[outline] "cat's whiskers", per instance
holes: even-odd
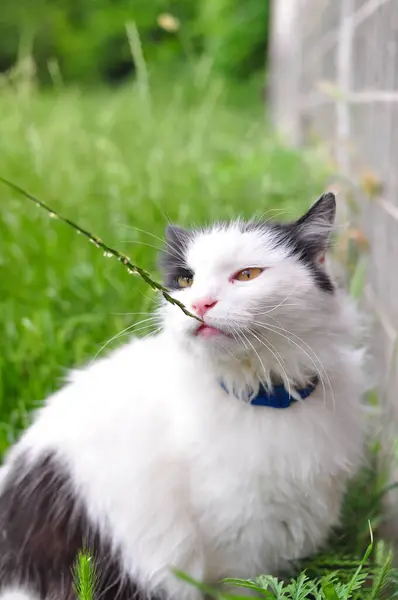
[[[246,351],[251,352],[252,348],[253,348],[246,336],[244,334],[241,328],[239,323],[230,319],[229,322],[233,325],[233,329],[231,333],[236,341],[236,335],[237,337],[238,341],[240,344],[241,342],[244,347]],[[250,344],[249,346],[246,344]]]
[[[276,307],[275,303],[267,305],[260,302],[256,300],[246,302],[246,307],[239,309],[239,316],[244,315],[251,318],[253,315],[260,315],[267,314],[267,309],[273,309]],[[294,307],[300,305],[296,302],[292,303],[283,303],[283,307]],[[265,311],[262,310],[265,309]]]
[[[238,341],[242,343],[246,351],[247,349],[248,351],[248,346],[247,346],[245,341],[240,331],[235,329],[235,330],[231,332],[232,335],[235,341],[237,340]]]
[[[154,297],[151,297],[146,294],[141,290],[138,288],[137,287],[137,292],[150,303],[153,303],[156,297],[156,295],[152,296]],[[156,292],[154,293],[156,294]]]
[[[142,240],[118,240],[118,243],[123,244],[133,244],[140,245],[152,248],[159,252],[161,252],[163,249],[159,247],[149,243],[141,241]]]
[[[248,303],[248,307],[250,307],[250,310],[256,312],[259,314],[267,314],[259,311],[265,311],[270,309],[272,310],[276,308],[284,307],[289,306],[289,307],[294,306],[299,306],[299,302],[287,302],[287,298],[285,298],[275,305],[275,301],[273,304],[266,304],[261,302],[255,301]]]
[[[237,328],[241,329],[246,327],[246,319],[250,317],[252,325],[266,329],[285,338],[290,343],[296,346],[310,361],[319,377],[322,386],[324,402],[326,399],[326,395],[325,380],[332,394],[333,406],[335,405],[335,401],[332,386],[328,375],[321,360],[315,352],[307,342],[292,332],[283,327],[279,321],[275,317],[269,316],[269,318],[276,322],[279,326],[265,323],[262,321],[253,320],[253,316],[264,314],[260,312],[253,313],[247,309],[233,312],[233,317],[229,316],[229,320],[234,326],[237,333]],[[269,339],[267,339],[267,344],[270,344],[272,348],[281,359],[284,365],[286,364],[281,355]],[[302,345],[306,346],[315,359],[310,356],[300,344],[290,338],[295,337]],[[249,328],[250,333],[256,337],[252,328]],[[282,330],[286,335],[282,334]],[[259,335],[261,334],[256,330]]]
[[[272,312],[278,308],[285,304],[289,297],[290,298],[292,294],[296,291],[297,285],[292,288],[292,290],[286,296],[285,298],[272,308],[264,313],[264,314],[268,314]]]
[[[279,326],[263,323],[257,322],[253,322],[257,325],[266,328],[270,331],[272,330],[274,332],[288,340],[288,342],[293,344],[297,347],[311,360],[312,364],[314,364],[312,359],[299,344],[295,342],[291,338],[291,336],[297,339],[302,344],[307,347],[312,354],[322,370],[323,373],[328,380],[328,384],[332,392],[331,383],[327,373],[322,362],[311,346],[301,338],[281,325],[279,321],[278,321],[272,317],[271,318],[279,324]],[[318,375],[322,377],[318,367],[317,369]],[[283,330],[284,334],[280,333]]]
[[[262,345],[266,348],[277,361],[281,369],[283,378],[288,392],[290,396],[291,394],[290,380],[286,371],[283,359],[280,354],[272,344],[267,340],[261,339],[251,330],[249,330],[250,334]],[[259,359],[263,369],[265,375],[267,372],[261,359],[257,351],[254,346],[250,341],[248,337],[242,332],[245,337]]]
[[[240,334],[246,341],[249,345],[251,349],[256,355],[259,361],[265,376],[267,379],[267,371],[261,358],[257,351],[253,345],[244,333],[241,330]]]
[[[275,333],[286,339],[290,343],[294,345],[304,354],[305,354],[310,361],[319,377],[323,391],[323,399],[326,404],[326,389],[323,376],[319,368],[313,359],[308,353],[305,349],[296,342],[286,335],[281,332],[279,327],[254,321],[253,324],[257,327],[263,328],[271,333]],[[333,407],[335,407],[335,399],[330,379],[327,373],[324,368],[322,363],[319,358],[316,354],[308,344],[306,344],[317,360],[321,366],[323,372],[326,378],[328,386],[331,392],[332,397]],[[296,337],[304,343],[305,342],[290,332],[287,332]]]
[[[154,314],[153,313],[148,311],[146,312],[125,312],[109,313],[109,315],[116,316],[139,316],[143,315],[147,316],[151,316]]]
[[[152,331],[151,331],[147,334],[141,338],[140,339],[144,340],[159,333],[162,329],[163,328],[159,327]]]
[[[118,334],[115,339],[119,339],[128,336],[132,334],[135,336],[140,333],[143,332],[147,331],[148,328],[153,326],[157,324],[154,320],[154,322],[150,324],[151,323],[144,324],[142,325],[136,329],[123,332],[120,332],[119,336]],[[140,339],[144,339],[149,335],[151,335],[156,331],[161,331],[162,327],[160,326],[155,330],[150,331],[148,335],[147,336],[140,337]]]
[[[180,249],[177,244],[173,243],[172,241],[167,239],[163,237],[163,238],[145,230],[125,224],[121,224],[122,226],[135,231],[140,232],[153,238],[161,242],[162,246],[159,250],[164,252],[164,246],[169,247],[174,253],[178,254]],[[163,215],[170,226],[171,222]],[[141,243],[138,240],[137,243]]]
[[[288,335],[292,336],[308,348],[308,349],[313,355],[318,362],[326,378],[331,392],[333,396],[333,405],[334,403],[334,398],[333,389],[327,372],[324,366],[322,361],[313,349],[307,342],[297,335],[292,332],[287,330],[276,318],[271,316],[269,318],[276,322],[281,329]]]
[[[249,344],[250,348],[255,354],[261,365],[264,375],[268,382],[269,378],[268,376],[269,370],[266,369],[264,364],[257,350],[243,330],[241,328],[241,324],[233,319],[229,318],[229,323],[231,323],[234,327],[232,331],[236,333],[246,349],[248,349],[246,345],[243,340],[246,340],[247,344]],[[271,347],[267,346],[267,345],[264,341],[259,339],[251,330],[250,332],[271,354],[277,361],[281,368],[286,380],[287,385],[290,386],[289,379],[287,375],[286,369],[284,367],[283,359],[280,354],[274,346],[269,342]],[[233,332],[232,334],[235,338]]]
[[[335,399],[333,387],[329,376],[321,360],[317,354],[309,344],[305,342],[302,338],[284,328],[282,328],[287,334],[295,338],[305,346],[306,346],[313,356],[319,365],[322,372],[317,368],[314,362],[311,358],[301,346],[289,337],[289,341],[298,347],[303,353],[307,355],[312,362],[317,371],[323,390],[324,401],[326,404],[326,391],[324,379],[330,391],[333,408],[335,409]],[[282,335],[280,332],[278,332],[276,326],[273,325],[275,333]]]
[[[145,327],[149,327],[149,323],[154,323],[159,322],[159,316],[155,314],[147,318],[142,320],[127,327],[120,332],[116,334],[106,341],[99,349],[90,362],[90,366],[99,355],[109,344],[123,336],[128,334],[135,328],[146,323]],[[135,333],[143,329],[141,326]]]
[[[131,230],[139,232],[149,236],[159,241],[163,244],[167,244],[167,240],[164,238],[166,237],[161,237],[148,231],[142,229],[137,227],[125,224],[121,224],[121,226]]]
[[[232,334],[235,340],[236,340],[235,333],[237,337],[240,344],[241,342],[242,344],[245,348],[245,350],[249,351],[253,350],[256,353],[264,372],[264,378],[268,385],[269,384],[271,383],[269,373],[265,368],[264,364],[262,363],[261,359],[253,346],[245,335],[242,331],[236,331],[236,332]],[[247,346],[247,342],[248,343],[250,347]],[[254,374],[258,375],[257,373]]]
[[[282,306],[291,307],[298,306],[298,303],[293,303],[285,304],[291,295],[296,291],[297,285],[292,288],[292,289],[283,299],[276,304],[270,305],[268,306],[258,302],[258,300],[253,300],[248,302],[248,306],[255,306],[257,309],[260,305],[261,309],[267,309],[263,312],[256,310],[254,314],[260,315],[264,315],[268,314],[273,311]],[[249,315],[252,312],[247,311]]]
[[[291,308],[299,306],[298,302],[287,303],[286,301],[282,303],[284,304],[276,305],[275,304],[269,305],[263,305],[257,302],[253,302],[252,306],[256,307],[256,310],[253,310],[248,313],[250,314],[265,315],[277,308],[280,308],[280,306],[287,307]],[[257,310],[258,308],[262,309],[266,309],[264,310]]]
[[[269,327],[262,322],[256,321],[251,321],[251,323],[277,333],[291,342],[303,352],[310,361],[319,377],[323,390],[323,396],[326,401],[326,391],[324,381],[323,373],[326,379],[332,394],[334,404],[334,398],[331,383],[322,362],[310,346],[303,340],[291,332],[289,332],[281,326],[279,327],[272,325]],[[277,360],[280,359],[279,363],[283,370],[287,382],[289,381],[286,364],[281,354],[268,338],[265,343],[264,337],[259,338],[256,334],[262,335],[257,331],[255,332],[251,327],[247,330],[262,344],[264,344]],[[320,368],[306,351],[298,344],[285,335],[281,334],[279,330],[283,330],[286,334],[290,334],[307,346],[309,350],[313,355],[320,366]],[[234,324],[235,330],[241,340],[244,336],[248,342],[247,336],[241,331],[242,323],[229,317],[229,321]],[[240,311],[239,316],[241,317],[252,316],[249,311]],[[268,317],[270,318],[279,323],[274,317]],[[239,331],[235,329],[239,327]]]
[[[232,353],[230,349],[229,349],[224,345],[220,343],[219,342],[219,346],[229,354],[234,361],[239,362],[239,359]],[[216,351],[215,347],[213,350],[214,354]]]

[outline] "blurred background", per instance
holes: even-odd
[[[215,70],[222,74],[246,81],[264,68],[268,36],[269,0],[248,0],[243,4],[237,0],[201,0],[194,2],[187,0],[40,0],[33,5],[29,0],[3,0],[0,27],[0,70],[5,71],[15,65],[20,52],[29,51],[35,64],[38,81],[43,85],[52,83],[56,72],[66,84],[93,85],[104,84],[113,85],[122,83],[135,74],[137,68],[126,33],[126,26],[133,20],[138,29],[144,55],[150,65],[173,70],[204,55],[211,57]]]

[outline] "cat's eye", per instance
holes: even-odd
[[[180,288],[187,288],[191,286],[193,282],[193,278],[194,277],[185,275],[183,276],[179,276],[177,280],[177,283]]]
[[[249,281],[254,279],[258,277],[263,272],[263,268],[254,267],[250,267],[252,268],[247,268],[240,271],[234,275],[233,279],[239,281]]]

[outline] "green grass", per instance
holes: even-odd
[[[131,85],[119,90],[83,92],[61,88],[39,93],[32,82],[24,81],[13,84],[6,78],[0,84],[0,174],[18,184],[129,255],[134,262],[156,274],[156,251],[168,220],[189,225],[262,213],[275,209],[268,216],[282,212],[285,218],[297,215],[323,190],[323,177],[305,156],[281,146],[268,131],[257,88],[231,92],[222,82],[211,77],[202,64],[188,75],[167,82]],[[0,454],[14,438],[17,432],[28,423],[30,412],[59,384],[67,369],[81,364],[93,357],[107,340],[143,317],[130,314],[148,311],[155,295],[137,277],[129,277],[116,259],[106,258],[92,244],[1,184],[0,189],[0,342]]]

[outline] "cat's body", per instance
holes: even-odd
[[[289,257],[273,236],[253,228],[242,233],[242,224],[192,236],[172,239],[165,267],[170,278],[174,269],[183,269],[177,277],[189,277],[185,260],[196,273],[192,288],[177,291],[176,296],[212,326],[198,330],[200,323],[169,304],[164,307],[166,327],[162,333],[144,340],[135,340],[82,371],[73,373],[68,384],[52,397],[8,457],[0,497],[0,580],[4,590],[0,599],[10,598],[19,584],[36,598],[72,599],[70,568],[84,540],[92,549],[98,572],[98,598],[127,600],[135,595],[183,600],[197,599],[199,592],[174,576],[173,567],[212,584],[225,577],[251,578],[261,573],[285,571],[292,561],[312,553],[325,541],[331,526],[338,522],[341,499],[346,483],[360,463],[362,444],[360,409],[361,375],[359,354],[354,348],[351,333],[354,315],[343,294],[329,288],[321,267],[314,261],[314,272],[295,256]],[[277,376],[293,389],[303,387],[314,373],[320,381],[311,395],[285,409],[250,405],[250,392]],[[258,282],[224,278],[250,266]],[[228,331],[225,317],[209,320],[224,300],[228,315]],[[310,222],[325,241],[318,214]],[[254,306],[245,289],[263,298]],[[278,259],[284,261],[284,273],[277,277]],[[220,340],[215,327],[236,336],[226,335]],[[265,299],[258,285],[273,291]],[[264,323],[269,325],[263,338]]]

